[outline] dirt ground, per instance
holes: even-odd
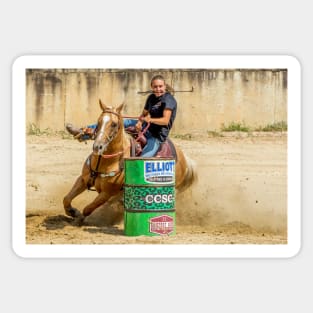
[[[115,203],[98,208],[85,222],[82,226],[76,225],[75,221],[64,213],[62,200],[80,173],[83,163],[91,151],[92,142],[80,143],[72,139],[64,139],[56,135],[27,136],[26,159],[26,244],[33,244],[287,244],[287,133],[273,133],[249,134],[232,133],[193,140],[195,139],[172,139],[197,164],[198,180],[190,189],[176,196],[176,235],[151,237],[145,236],[130,237],[124,235],[123,224],[121,207]],[[73,206],[80,210],[96,196],[95,191],[86,191],[73,201]]]

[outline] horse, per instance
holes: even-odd
[[[131,154],[131,136],[125,132],[122,113],[124,103],[116,107],[107,106],[99,99],[100,108],[102,112],[98,118],[97,126],[94,137],[93,150],[83,165],[81,174],[77,179],[69,192],[63,199],[63,204],[66,215],[76,218],[82,221],[88,216],[97,208],[117,196],[123,194],[124,174],[124,158],[129,158]],[[174,144],[177,156],[175,172],[175,188],[178,193],[183,191],[189,187],[197,178],[194,162],[183,154],[182,150]],[[93,186],[98,194],[93,201],[84,207],[82,213],[71,205],[72,200],[80,194]]]

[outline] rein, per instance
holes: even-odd
[[[124,151],[119,151],[119,152],[112,154],[104,154],[98,155],[93,152],[92,153],[93,155],[97,155],[98,156],[106,159],[107,158],[112,158],[120,155],[124,153]]]

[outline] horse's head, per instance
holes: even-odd
[[[98,119],[96,132],[95,136],[95,140],[93,146],[93,153],[100,155],[104,153],[117,136],[122,130],[123,126],[123,122],[122,118],[121,113],[123,106],[122,104],[115,108],[110,107],[103,104],[101,100],[99,99],[100,108],[102,109],[102,112]]]

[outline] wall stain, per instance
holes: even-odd
[[[150,90],[150,82],[152,77],[157,74],[163,75],[167,83],[177,91],[182,90],[189,90],[193,87],[193,92],[187,93],[175,93],[184,116],[183,131],[187,128],[212,129],[217,129],[222,122],[226,124],[239,119],[245,119],[245,122],[252,125],[256,123],[267,124],[277,120],[286,120],[287,112],[287,92],[288,78],[286,69],[63,69],[30,69],[25,73],[32,78],[27,78],[27,102],[28,122],[47,127],[52,126],[62,128],[65,121],[73,121],[84,124],[91,122],[97,117],[97,112],[94,102],[105,96],[110,105],[115,105],[125,101],[130,104],[126,111],[131,115],[136,115],[141,111],[147,95],[137,92]],[[196,126],[192,119],[196,107],[198,116]],[[51,117],[50,111],[60,115]]]

